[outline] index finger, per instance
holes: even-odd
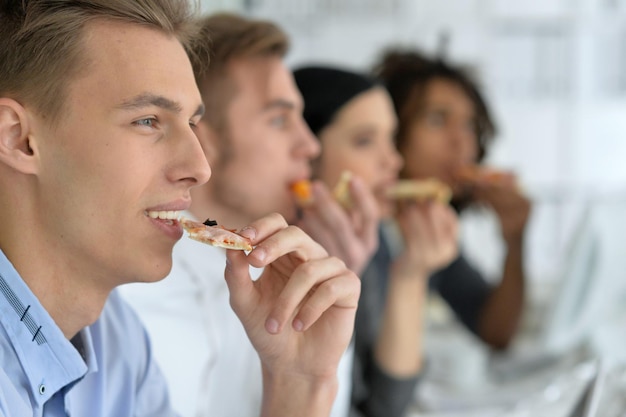
[[[264,267],[282,256],[291,253],[303,261],[307,261],[313,259],[320,259],[328,256],[326,250],[303,231],[296,226],[288,225],[282,216],[274,214],[258,220],[243,228],[240,233],[252,240],[254,248],[248,255],[248,260],[251,265],[257,267]]]
[[[352,210],[357,212],[360,222],[360,233],[362,234],[362,238],[377,240],[377,233],[380,216],[378,203],[373,194],[367,187],[361,178],[357,176],[353,176],[349,184],[351,196],[354,202]]]

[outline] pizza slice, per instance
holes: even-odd
[[[305,207],[311,204],[313,200],[312,192],[311,187],[311,182],[306,179],[302,179],[291,184],[290,188],[295,197],[297,202],[301,207]]]
[[[352,202],[350,194],[349,185],[352,178],[352,173],[346,170],[342,172],[342,173],[338,182],[335,186],[333,190],[333,196],[344,208],[348,209],[352,206]]]
[[[413,200],[421,202],[428,201],[437,201],[445,204],[449,203],[452,197],[452,191],[450,187],[444,183],[433,178],[422,180],[401,180],[387,190],[387,196],[392,199],[399,200]]]
[[[469,165],[459,169],[456,173],[456,178],[463,182],[493,184],[501,182],[510,178],[512,174],[502,171],[477,165]]]
[[[197,222],[186,218],[181,218],[180,222],[183,227],[188,233],[190,238],[212,246],[222,247],[227,249],[240,250],[253,250],[250,239],[249,239],[221,226],[217,225],[217,222],[208,220],[204,223]]]
[[[349,189],[349,185],[352,175],[350,171],[343,171],[339,180],[332,192],[335,199],[345,208],[350,208],[352,204]],[[305,179],[292,183],[290,188],[295,197],[297,202],[301,207],[305,207],[311,204],[313,200],[311,185],[311,181]]]

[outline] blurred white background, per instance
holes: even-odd
[[[497,121],[499,135],[487,163],[515,171],[535,203],[527,241],[527,266],[530,278],[529,293],[532,306],[527,321],[528,327],[551,318],[546,311],[555,308],[577,324],[562,325],[585,328],[581,332],[600,353],[625,357],[615,345],[625,346],[626,333],[626,139],[626,0],[202,0],[204,12],[229,10],[277,22],[291,37],[293,42],[287,61],[290,66],[312,63],[331,63],[367,72],[385,47],[396,45],[414,47],[430,53],[444,54],[450,61],[471,66],[475,72]],[[502,252],[494,222],[466,219],[463,230],[465,240],[474,242],[466,250],[491,276],[498,277]],[[575,281],[572,264],[574,269],[587,271],[586,279]],[[580,247],[579,239],[592,239],[595,243],[586,249]]]
[[[287,61],[291,66],[315,62],[332,63],[367,72],[385,47],[396,45],[415,47],[427,52],[444,54],[451,61],[471,66],[475,71],[498,124],[499,134],[488,163],[516,171],[524,187],[536,202],[528,242],[528,266],[532,280],[545,280],[559,272],[562,257],[574,228],[588,203],[626,201],[626,105],[626,0],[527,0],[523,2],[507,0],[202,0],[204,12],[228,10],[275,21],[289,33],[293,41]],[[498,242],[468,247],[468,252],[496,276],[500,260],[491,256],[483,256],[472,248],[487,246],[498,252]],[[463,231],[473,236],[489,225],[470,225]]]

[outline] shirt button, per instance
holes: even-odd
[[[43,395],[45,393],[46,389],[45,385],[41,384],[39,387],[39,391],[40,395]]]

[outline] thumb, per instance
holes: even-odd
[[[230,294],[230,302],[233,309],[238,316],[245,306],[253,305],[251,301],[254,294],[254,285],[249,273],[249,265],[244,251],[234,250],[226,250],[226,265],[224,275]]]

